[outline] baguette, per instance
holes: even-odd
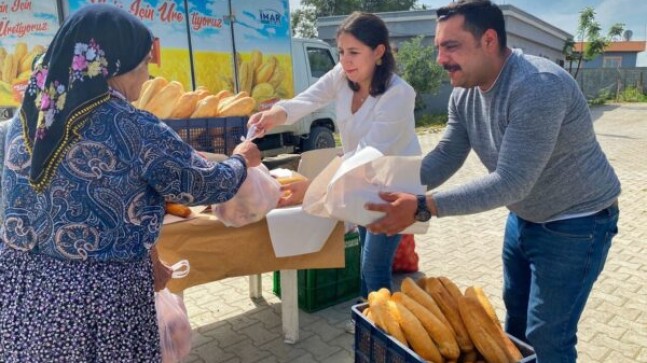
[[[474,346],[472,342],[458,310],[457,303],[451,295],[444,288],[438,280],[431,279],[427,279],[427,290],[431,295],[433,299],[438,305],[442,312],[453,328],[456,335],[456,339],[462,352],[468,352],[474,349]]]
[[[401,292],[397,292],[392,295],[392,300],[402,304],[416,316],[424,328],[437,346],[441,354],[450,361],[457,360],[460,354],[460,351],[453,332],[430,311],[413,299]]]
[[[463,294],[456,284],[451,280],[448,278],[444,276],[440,276],[436,278],[440,282],[447,292],[449,292],[452,297],[457,301],[459,298],[463,296]]]
[[[390,292],[387,288],[383,288],[377,291],[373,291],[368,294],[368,300],[370,312],[372,319],[376,326],[377,326],[386,332],[388,332],[386,325],[384,320],[387,315],[384,306],[376,307],[379,302],[383,303],[390,298]]]
[[[188,207],[184,205],[178,203],[166,202],[165,205],[165,211],[170,214],[184,218],[188,218],[191,214],[191,209]]]
[[[455,333],[452,327],[449,322],[444,315],[437,304],[431,296],[410,278],[408,277],[402,281],[401,286],[401,291],[405,294],[413,299],[429,310],[442,322],[451,329],[453,333]]]
[[[468,297],[475,298],[496,326],[498,331],[498,335],[503,339],[504,347],[507,351],[508,355],[513,358],[515,362],[523,359],[523,356],[517,347],[510,339],[504,331],[493,307],[482,288],[478,286],[469,286],[465,292],[465,296]]]
[[[390,298],[391,294],[388,288],[382,288],[376,291],[371,291],[368,295],[368,302],[370,306],[373,303],[378,300],[387,300]]]
[[[153,96],[159,92],[163,88],[169,83],[165,78],[161,77],[157,77],[151,80],[147,80],[142,87],[141,91],[140,96],[137,101],[137,107],[144,110],[146,106]]]
[[[458,302],[458,308],[462,319],[472,341],[478,350],[488,363],[512,363],[517,361],[513,357],[509,356],[499,335],[496,325],[481,306],[477,299],[470,297],[462,297]]]
[[[218,115],[222,117],[237,116],[242,116],[251,114],[256,106],[256,100],[251,97],[247,96],[245,97],[239,98],[227,103],[223,104],[219,104],[218,109]]]
[[[406,340],[414,351],[426,360],[438,363],[444,363],[445,360],[418,318],[402,304],[393,300],[388,300],[387,306],[392,316],[399,324],[406,338]]]
[[[144,106],[140,105],[144,109],[152,113],[160,119],[165,119],[169,118],[176,106],[178,100],[184,93],[184,88],[182,84],[176,81],[171,81],[156,94],[152,96],[151,100]]]
[[[176,103],[175,108],[171,113],[170,118],[175,119],[183,119],[187,118],[191,116],[195,109],[196,105],[200,98],[199,94],[196,92],[186,92],[180,96]]]
[[[391,300],[384,300],[380,299],[375,301],[373,305],[371,305],[371,313],[374,317],[377,325],[387,333],[406,346],[407,344],[407,340],[401,328],[399,321],[394,318],[392,309],[388,305]]]
[[[197,102],[195,108],[193,112],[190,116],[190,118],[203,118],[218,117],[218,109],[219,99],[214,95],[210,95]]]

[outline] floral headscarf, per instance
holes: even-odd
[[[134,70],[150,52],[153,38],[151,33],[143,23],[127,12],[111,5],[88,5],[71,15],[57,32],[46,53],[37,60],[22,103],[20,115],[27,147],[31,157],[30,183],[38,192],[47,185],[70,144],[78,139],[77,131],[86,121],[90,112],[110,98],[107,79]]]

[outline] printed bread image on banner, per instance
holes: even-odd
[[[6,1],[0,2],[0,108],[7,107],[16,107],[20,105],[31,73],[32,65],[36,56],[44,53],[49,43],[58,29],[58,13],[55,1]]]
[[[229,1],[216,1],[188,0],[189,31],[191,39],[193,67],[196,87],[204,87],[215,94],[222,90],[235,91],[234,78],[234,50],[232,39]]]
[[[294,97],[294,91],[292,75],[291,42],[289,4],[289,0],[269,0],[261,2],[250,0],[231,1],[235,21],[233,25],[237,59],[237,82],[240,91],[245,91],[255,98],[259,110],[268,109],[280,99]]]

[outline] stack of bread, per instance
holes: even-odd
[[[482,288],[475,286],[468,287],[464,293],[447,277],[423,277],[416,283],[410,278],[405,278],[402,283],[400,292],[392,293],[386,288],[371,292],[368,297],[369,306],[363,311],[364,315],[378,327],[402,343],[408,346],[425,360],[437,363],[452,362],[470,362],[511,363],[520,361],[524,357],[503,330],[494,310]]]
[[[264,55],[260,50],[256,49],[250,53],[248,58],[244,60],[240,54],[236,55],[238,66],[238,82],[241,90],[250,94],[256,101],[260,105],[262,110],[268,107],[279,99],[286,98],[287,93],[282,85],[285,78],[285,72],[281,67],[279,60],[274,55]]]
[[[157,77],[145,82],[142,88],[139,99],[132,104],[136,107],[150,112],[161,119],[211,118],[218,117],[247,116],[253,112],[256,107],[256,101],[245,91],[234,94],[228,90],[223,90],[213,95],[209,90],[202,86],[193,91],[185,91],[183,85],[176,81],[168,81],[162,77]]]
[[[36,56],[45,52],[45,48],[40,45],[35,45],[29,52],[27,43],[23,42],[18,42],[15,46],[13,53],[7,51],[4,46],[0,46],[0,80],[6,87],[19,81],[26,81],[28,80],[32,70],[32,64]]]

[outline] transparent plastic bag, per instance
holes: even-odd
[[[191,346],[192,330],[189,321],[185,305],[181,296],[172,293],[166,287],[162,290],[155,293],[155,305],[160,337],[160,343],[162,358],[162,363],[175,363],[179,362],[191,352]],[[170,267],[173,271],[172,278],[181,278],[189,274],[190,267],[187,260],[182,260]]]
[[[271,210],[276,207],[281,195],[280,187],[280,183],[270,175],[269,170],[262,164],[256,167],[249,168],[247,177],[234,197],[228,201],[224,203],[217,204],[212,207],[214,215],[228,227],[239,227],[259,221]]]
[[[157,317],[160,336],[162,359],[162,363],[175,363],[179,362],[191,352],[191,345],[192,331],[184,303],[183,298],[170,292],[168,289],[164,289],[159,292],[155,293],[155,305],[157,313]]]

